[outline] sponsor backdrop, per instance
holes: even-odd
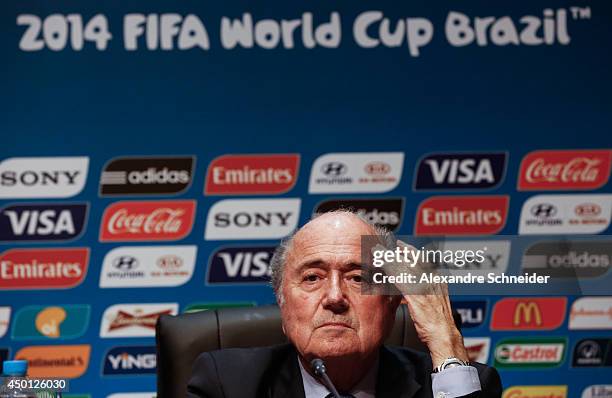
[[[561,274],[597,279],[609,271],[611,198],[612,120],[609,35],[612,7],[604,1],[483,2],[260,2],[132,1],[128,4],[60,0],[52,2],[28,1],[2,2],[0,16],[2,139],[0,163],[0,358],[29,358],[31,374],[70,377],[73,397],[151,398],[155,389],[154,325],[158,316],[221,306],[260,305],[275,301],[267,284],[270,255],[280,240],[315,212],[346,206],[401,234],[449,235],[548,235],[548,240],[508,259],[512,245],[495,239],[488,265],[518,272],[523,254],[526,268],[547,267]],[[456,297],[455,306],[462,316],[471,357],[500,368],[508,397],[612,397],[612,296],[504,297],[501,288],[498,296]],[[578,242],[554,243],[551,234],[582,234]],[[588,242],[596,233],[603,242]]]

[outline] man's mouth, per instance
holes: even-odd
[[[325,328],[323,327],[330,328],[351,328],[351,326],[349,324],[341,322],[328,322],[323,324],[318,328]]]

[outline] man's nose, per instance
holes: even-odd
[[[341,275],[334,273],[329,279],[326,287],[325,296],[322,303],[324,308],[335,313],[342,313],[348,310],[349,306],[349,303],[345,294],[345,287],[342,280]]]

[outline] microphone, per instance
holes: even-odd
[[[333,394],[335,398],[342,398],[331,381],[326,372],[326,368],[323,360],[319,358],[316,358],[311,361],[311,368],[313,372],[316,376],[320,377],[328,389]]]

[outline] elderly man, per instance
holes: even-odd
[[[203,354],[196,360],[188,387],[188,397],[224,397],[228,398],[263,397],[277,398],[284,397],[317,398],[333,397],[330,390],[311,368],[311,361],[316,358],[324,360],[329,378],[343,397],[367,398],[482,397],[501,397],[501,382],[495,369],[479,364],[469,363],[461,335],[454,324],[448,295],[405,295],[419,337],[428,347],[429,355],[402,348],[386,348],[383,344],[392,327],[402,296],[362,295],[361,236],[380,234],[380,231],[351,212],[337,211],[318,216],[304,226],[278,250],[273,261],[273,283],[282,318],[282,327],[291,344],[250,349],[229,349]]]

